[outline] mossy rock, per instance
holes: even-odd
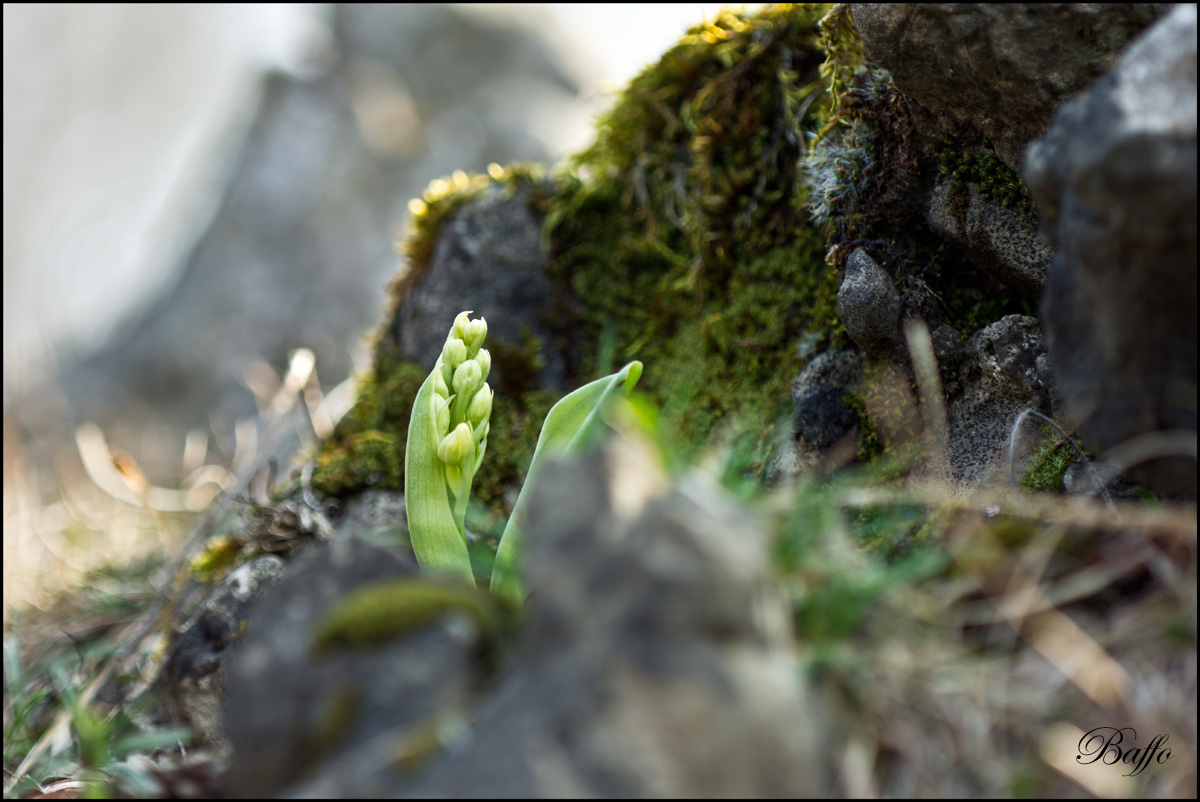
[[[778,7],[751,14],[724,13],[691,31],[657,63],[640,74],[598,124],[598,140],[555,177],[551,190],[531,193],[523,200],[547,215],[541,236],[550,259],[546,272],[572,300],[570,313],[559,316],[557,336],[575,345],[567,351],[563,390],[570,390],[637,358],[648,365],[640,388],[664,409],[664,420],[686,452],[701,447],[724,420],[737,419],[737,431],[761,440],[776,418],[787,412],[789,385],[803,363],[794,344],[807,334],[811,352],[846,339],[835,313],[836,273],[824,263],[824,239],[807,221],[798,169],[804,142],[826,111],[817,25],[826,7]],[[400,487],[409,408],[429,367],[404,360],[387,321],[377,337],[372,371],[363,380],[359,401],[320,453],[312,484],[322,493],[342,496],[366,486]],[[487,457],[475,484],[478,500],[503,513],[525,470],[545,413],[562,392],[520,381],[495,406]],[[537,182],[536,170],[494,168],[485,177],[460,174],[435,184],[412,208],[415,218],[405,246],[407,267],[391,287],[393,315],[425,273],[443,226],[492,187],[529,186]],[[536,372],[539,349],[511,346],[510,361]]]

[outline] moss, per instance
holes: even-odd
[[[931,252],[924,274],[925,281],[938,288],[939,310],[945,318],[964,338],[1007,315],[1037,316],[1037,309],[1023,295],[1011,292],[990,273],[977,267],[956,247],[940,242]]]
[[[989,529],[996,542],[1009,552],[1023,547],[1036,536],[1045,531],[1042,522],[1035,519],[1011,515],[1004,515],[998,517],[990,522]]]
[[[315,761],[330,754],[344,742],[363,708],[363,695],[361,690],[350,685],[341,685],[325,700],[312,734],[305,745],[305,753],[308,760]]]
[[[1078,461],[1078,453],[1072,445],[1063,441],[1058,435],[1050,431],[1049,427],[1043,427],[1042,440],[1033,455],[1019,483],[1022,488],[1035,491],[1056,492],[1063,492],[1063,477],[1068,467]]]
[[[810,198],[810,213],[814,222],[823,229],[835,215],[852,216],[861,213],[859,208],[863,198],[868,196],[877,172],[878,160],[878,139],[875,129],[860,120],[854,119],[843,129],[826,137],[815,144],[806,163],[806,177]]]
[[[859,447],[855,457],[859,463],[870,466],[869,476],[863,477],[872,482],[885,482],[899,477],[924,458],[923,448],[915,434],[915,387],[884,362],[867,365],[856,390],[844,396],[844,400],[857,415],[859,427]]]
[[[1030,227],[1036,227],[1038,220],[1036,205],[1020,177],[1012,170],[1000,161],[986,145],[963,140],[947,139],[939,155],[939,172],[963,184],[975,184],[982,197],[997,201],[1007,208],[1016,210]]]
[[[865,404],[859,392],[845,394],[843,399],[856,415],[858,420],[858,447],[855,459],[864,464],[883,454],[884,450],[884,444],[874,423],[867,412]]]
[[[854,78],[860,75],[866,64],[864,47],[852,17],[849,4],[843,3],[832,6],[819,23],[819,44],[827,56],[819,71],[828,82],[829,100],[827,105],[828,127],[840,120],[846,105],[846,100],[854,90]]]
[[[836,316],[836,274],[823,264],[824,239],[808,225],[803,207],[808,197],[798,174],[805,138],[817,125],[823,94],[816,26],[824,7],[771,7],[751,16],[727,12],[691,31],[657,63],[638,76],[599,123],[597,143],[574,159],[560,179],[544,230],[554,257],[550,270],[580,302],[574,335],[585,343],[606,343],[606,347],[582,351],[575,367],[581,382],[595,377],[611,354],[616,365],[635,358],[647,364],[641,387],[663,410],[663,419],[686,448],[696,448],[736,411],[739,430],[757,437],[786,409],[788,385],[802,365],[794,344],[805,334],[815,335],[820,348],[846,340]]]
[[[403,468],[408,425],[413,401],[429,370],[399,358],[390,346],[377,346],[373,368],[360,382],[357,403],[338,424],[318,455],[312,478],[313,489],[326,496],[342,496],[367,486],[398,490],[403,490]]]
[[[245,542],[225,535],[211,537],[204,547],[190,562],[190,571],[198,580],[206,582],[214,582],[225,576],[236,564]]]
[[[317,624],[310,646],[313,655],[323,656],[339,648],[372,649],[395,639],[407,636],[452,612],[464,613],[476,623],[484,640],[495,646],[504,630],[507,613],[496,598],[486,592],[460,583],[423,579],[403,579],[377,582],[357,590],[325,614]]]
[[[852,234],[888,246],[887,235],[914,207],[910,177],[917,166],[905,104],[885,73],[863,63],[861,43],[844,8],[778,6],[747,14],[728,12],[690,30],[680,43],[632,81],[610,112],[597,121],[598,139],[535,192],[532,202],[546,214],[542,239],[552,258],[547,270],[576,302],[557,334],[573,344],[565,370],[568,390],[636,357],[648,365],[640,388],[662,409],[662,420],[686,457],[725,426],[759,444],[789,407],[789,385],[808,357],[849,341],[836,315],[837,273],[823,259],[828,245],[854,245]],[[357,407],[339,427],[319,457],[312,485],[324,494],[344,495],[369,485],[400,488],[409,407],[428,368],[404,363],[381,336]],[[840,218],[830,241],[809,222],[810,194],[802,179],[806,140],[833,120],[857,125],[877,142],[876,184],[862,187],[863,208]],[[528,380],[506,393],[517,402],[496,404],[486,460],[477,479],[475,496],[495,513],[504,514],[532,454],[543,416],[558,396],[530,389]],[[409,267],[391,286],[393,308],[424,271],[441,225],[460,207],[498,181],[510,191],[541,176],[535,169],[523,167],[437,181],[413,207],[413,221],[404,247]],[[884,260],[908,300],[922,286],[931,305],[939,303],[919,278],[926,273],[972,279],[921,225],[898,252]],[[505,375],[535,374],[540,355],[533,341],[494,358],[514,363]],[[970,292],[953,300],[955,325],[974,325]],[[869,457],[882,448],[868,423],[860,456]],[[978,292],[980,303],[996,297]]]

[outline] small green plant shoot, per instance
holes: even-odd
[[[457,315],[435,366],[418,391],[410,420],[405,462],[405,503],[412,545],[420,566],[425,570],[456,574],[474,583],[465,535],[465,515],[472,482],[486,451],[493,394],[486,381],[491,367],[490,353],[482,347],[488,330],[485,319],[471,320],[467,311]],[[590,445],[607,402],[618,392],[630,393],[640,377],[643,365],[635,360],[614,374],[585,385],[559,401],[547,414],[526,479],[500,541],[491,582],[493,592],[519,602],[524,596],[518,574],[520,537],[517,526],[526,490],[535,480],[541,466],[550,458],[578,452]]]
[[[473,582],[465,536],[465,514],[471,483],[485,454],[493,394],[486,381],[491,365],[490,353],[482,347],[487,331],[485,319],[470,321],[468,311],[457,315],[437,362],[418,392],[410,420],[405,465],[405,502],[412,544],[418,560],[423,569],[456,573]]]

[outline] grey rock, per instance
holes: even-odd
[[[1131,45],[1113,72],[1061,110],[1047,136],[1029,148],[1026,178],[1046,220],[1049,237],[1058,249],[1040,311],[1067,418],[1091,450],[1100,453],[1137,435],[1158,430],[1195,430],[1197,370],[1196,329],[1197,283],[1197,131],[1196,6],[1182,4]],[[1161,459],[1133,468],[1130,478],[1159,493],[1195,495],[1196,468],[1194,459]]]
[[[349,499],[339,517],[332,524],[332,538],[358,538],[381,547],[395,547],[409,542],[404,494],[397,491],[370,489]]]
[[[1039,234],[1025,222],[1017,211],[1007,208],[997,201],[984,198],[974,184],[965,184],[961,199],[956,199],[955,182],[945,182],[935,186],[927,211],[927,217],[931,230],[948,241],[964,249],[973,263],[988,271],[1003,283],[1019,291],[1032,301],[1039,300],[1054,253]]]
[[[416,725],[465,703],[477,678],[476,660],[477,634],[459,618],[447,618],[371,650],[345,649],[320,657],[312,653],[311,644],[321,617],[351,592],[371,582],[416,576],[417,568],[411,556],[373,546],[357,538],[337,538],[304,554],[287,576],[255,610],[242,647],[230,666],[223,725],[233,748],[225,795],[252,797],[276,794],[302,779],[321,762],[358,751],[378,737],[400,738],[403,724]]]
[[[1047,415],[1052,414],[1051,399],[1052,389],[1038,369],[1038,360],[1046,350],[1037,320],[1030,317],[1011,315],[976,332],[966,343],[969,356],[959,363],[961,394],[948,402],[949,448],[952,475],[958,481],[971,486],[1006,481],[1007,448],[1014,423],[1023,410],[1032,409]]]
[[[157,709],[151,716],[153,723],[190,726],[199,743],[221,745],[223,741],[221,722],[221,706],[227,682],[227,664],[243,633],[252,604],[284,575],[284,561],[275,555],[265,555],[249,561],[232,572],[220,583],[171,639],[158,676],[149,695],[156,700]]]
[[[961,382],[959,378],[959,367],[964,360],[970,358],[973,353],[972,349],[964,342],[961,334],[950,324],[940,324],[931,333],[931,341],[936,361],[940,369],[944,393],[951,398],[961,396]]]
[[[429,266],[406,293],[387,331],[402,355],[421,365],[432,365],[440,354],[451,321],[465,309],[488,320],[488,348],[492,352],[494,379],[489,379],[501,395],[507,391],[504,354],[524,351],[527,337],[536,337],[544,364],[539,381],[545,388],[562,389],[566,362],[552,335],[548,318],[554,303],[554,289],[543,269],[549,258],[540,245],[542,215],[530,206],[530,187],[522,187],[510,196],[501,187],[490,187],[484,195],[464,205],[441,225]]]
[[[445,739],[442,753],[427,765],[402,773],[384,762],[385,748],[377,742],[361,750],[372,757],[333,767],[294,792],[299,796],[559,797],[564,796],[789,796],[826,793],[829,779],[816,755],[819,715],[808,705],[791,638],[787,604],[771,589],[767,564],[768,542],[759,524],[713,488],[688,481],[643,505],[614,501],[614,476],[645,470],[614,450],[581,461],[565,462],[543,473],[526,518],[527,576],[531,590],[524,636],[514,663],[472,716]]]
[[[1000,160],[1018,172],[1026,145],[1045,131],[1057,107],[1112,67],[1122,46],[1171,6],[1166,4],[856,4],[850,9],[870,59],[888,70],[906,98],[917,132],[938,143],[947,135],[979,135],[990,141]]]
[[[1064,492],[1073,495],[1091,496],[1099,491],[1100,484],[1087,468],[1079,462],[1071,465],[1064,471],[1062,479]]]
[[[899,329],[900,309],[900,298],[891,278],[863,248],[856,248],[847,259],[843,277],[837,296],[837,312],[849,335],[869,357],[882,357],[894,354],[902,342]]]
[[[858,426],[858,414],[845,402],[845,396],[856,388],[861,378],[863,366],[862,356],[858,351],[830,349],[813,359],[801,372],[792,385],[793,419],[793,437],[804,453],[815,454],[823,451],[856,431]]]
[[[1100,497],[1102,487],[1107,497],[1114,500],[1136,501],[1140,498],[1132,482],[1122,475],[1118,475],[1101,484],[1104,478],[1111,475],[1111,469],[1103,465],[1089,467],[1079,461],[1067,467],[1062,476],[1063,489],[1067,494],[1091,497]]]

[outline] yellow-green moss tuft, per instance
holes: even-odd
[[[219,580],[233,568],[237,562],[242,548],[246,545],[244,540],[232,538],[223,534],[210,539],[205,546],[190,562],[191,573],[198,579],[205,582],[213,582]]]
[[[488,593],[458,582],[421,578],[410,578],[377,582],[357,590],[326,613],[316,627],[310,648],[315,655],[324,655],[339,647],[364,649],[377,647],[391,640],[404,637],[453,612],[463,613],[476,623],[485,641],[496,642],[504,625],[505,613],[499,601]]]

